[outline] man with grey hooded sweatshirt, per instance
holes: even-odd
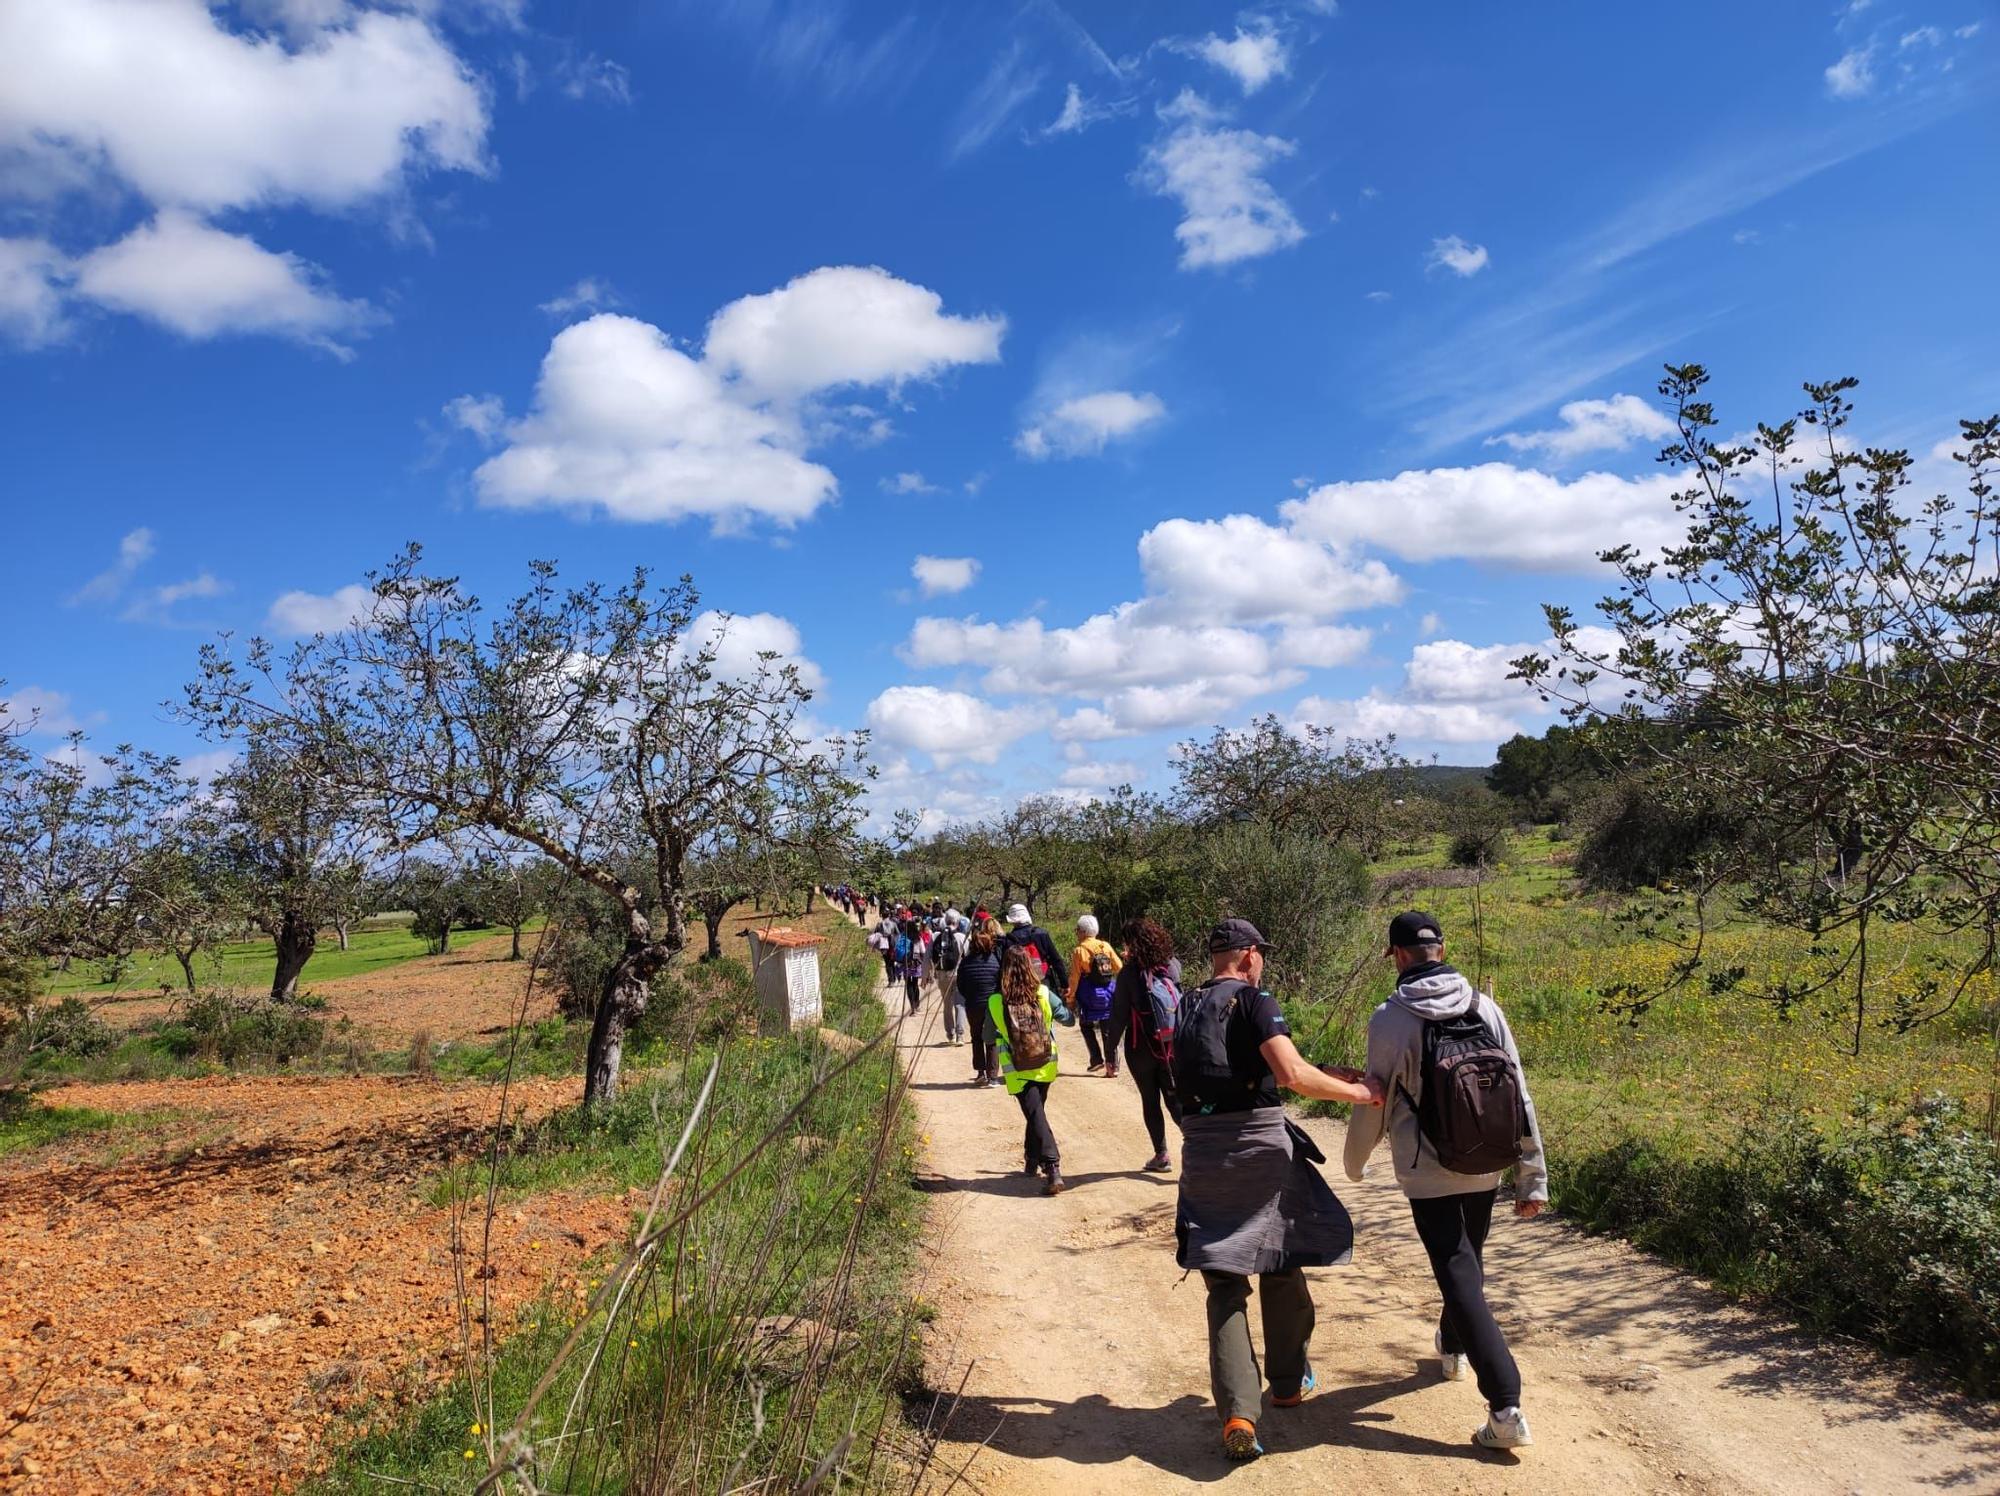
[[[1444,1300],[1435,1340],[1444,1378],[1458,1380],[1469,1362],[1489,1409],[1488,1421],[1474,1433],[1474,1441],[1488,1448],[1517,1448],[1533,1442],[1520,1400],[1520,1373],[1484,1295],[1483,1250],[1502,1173],[1511,1165],[1515,1173],[1515,1215],[1529,1219],[1540,1213],[1549,1196],[1540,1133],[1513,1036],[1500,1007],[1444,962],[1444,940],[1437,920],[1413,910],[1390,921],[1388,954],[1398,972],[1398,987],[1370,1018],[1366,1075],[1387,1093],[1383,1107],[1355,1109],[1349,1121],[1343,1159],[1349,1179],[1361,1180],[1370,1156],[1386,1132],[1395,1169]]]

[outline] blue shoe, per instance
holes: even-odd
[[[1283,1396],[1273,1394],[1272,1401],[1273,1408],[1291,1408],[1299,1406],[1316,1388],[1316,1373],[1308,1366],[1298,1389],[1294,1394]]]
[[[1261,1456],[1265,1451],[1257,1437],[1255,1425],[1247,1419],[1231,1418],[1225,1423],[1222,1436],[1223,1449],[1227,1457],[1234,1461],[1248,1461]]]

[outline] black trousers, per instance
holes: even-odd
[[[1484,1295],[1483,1252],[1495,1201],[1495,1191],[1490,1190],[1410,1201],[1413,1218],[1444,1300],[1438,1328],[1444,1352],[1466,1354],[1474,1370],[1480,1390],[1491,1410],[1519,1406],[1521,1383],[1519,1371]]]
[[[1027,1081],[1016,1097],[1024,1117],[1024,1167],[1054,1167],[1059,1165],[1059,1150],[1046,1114],[1046,1100],[1049,1083],[1045,1081]]]
[[[1116,1036],[1109,1016],[1099,1021],[1078,1016],[1078,1024],[1085,1042],[1090,1064],[1116,1066],[1117,1060]]]
[[[1165,1153],[1167,1148],[1164,1111],[1179,1125],[1181,1112],[1178,1096],[1173,1089],[1171,1075],[1149,1046],[1132,1044],[1129,1040],[1124,1047],[1127,1067],[1140,1092],[1144,1122],[1156,1154]]]
[[[963,998],[967,1030],[970,1041],[972,1070],[975,1077],[995,1073],[997,1069],[994,1035],[988,998]]]

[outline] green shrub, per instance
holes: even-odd
[[[77,1058],[88,1058],[109,1052],[117,1043],[116,1035],[94,1015],[86,1002],[72,995],[51,1004],[41,1004],[32,1010],[25,1030],[30,1049],[49,1055]]]
[[[179,1021],[158,1031],[177,1058],[213,1059],[231,1067],[251,1060],[283,1065],[321,1053],[326,1044],[327,1024],[321,1019],[293,1004],[272,1001],[268,996],[247,996],[217,991],[198,993],[186,1002]]]
[[[1556,1159],[1556,1197],[1563,1210],[1591,1230],[1610,1231],[1710,1277],[1726,1292],[1776,1301],[1814,1329],[1858,1336],[1898,1351],[1933,1355],[1975,1394],[2000,1393],[2000,1159],[1990,1141],[1964,1127],[1957,1103],[1937,1097],[1899,1115],[1866,1114],[1832,1137],[1796,1118],[1750,1133],[1730,1152],[1683,1151],[1670,1140],[1633,1138],[1575,1160]]]

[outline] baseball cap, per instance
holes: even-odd
[[[1213,928],[1208,939],[1208,950],[1212,954],[1248,949],[1271,950],[1271,944],[1249,920],[1231,917],[1222,921]]]
[[[1409,947],[1440,943],[1443,938],[1439,922],[1429,914],[1413,910],[1398,914],[1389,923],[1388,940],[1391,947]]]
[[[1024,925],[1032,923],[1030,912],[1024,904],[1016,903],[1008,908],[1006,918],[1011,925]]]

